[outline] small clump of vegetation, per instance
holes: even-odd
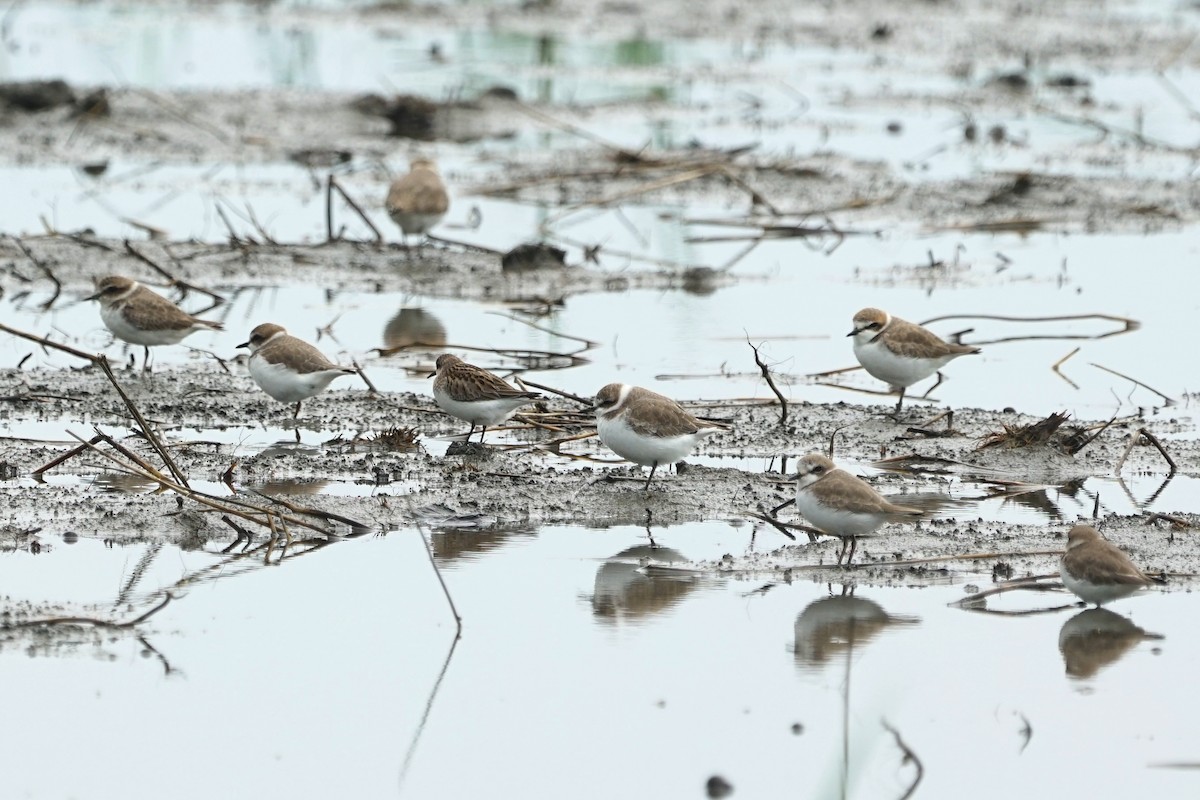
[[[416,427],[392,427],[369,436],[366,440],[373,445],[393,450],[408,451],[416,449],[418,445],[419,432]]]
[[[985,435],[977,448],[979,450],[994,447],[1011,449],[1047,446],[1069,455],[1074,455],[1084,448],[1106,428],[1111,421],[1094,432],[1086,427],[1077,425],[1065,425],[1070,415],[1065,412],[1055,412],[1043,419],[1024,425],[1015,425],[1003,424],[1003,430]]]

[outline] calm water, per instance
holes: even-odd
[[[783,246],[759,249],[763,260],[746,263],[747,281],[703,296],[674,291],[636,291],[575,296],[542,325],[599,343],[582,355],[590,362],[569,370],[528,372],[530,379],[588,396],[612,379],[647,386],[684,398],[769,397],[745,339],[764,344],[763,357],[788,380],[784,387],[793,401],[888,403],[887,399],[819,385],[805,375],[855,364],[846,333],[855,310],[871,303],[918,321],[946,315],[968,315],[930,326],[945,334],[973,327],[967,342],[1030,336],[1046,338],[986,345],[983,356],[960,359],[943,370],[948,377],[935,396],[952,407],[1014,408],[1036,415],[1065,410],[1085,420],[1144,411],[1190,421],[1195,413],[1187,393],[1197,391],[1194,375],[1172,359],[1146,356],[1177,348],[1177,322],[1196,311],[1195,291],[1157,292],[1139,290],[1143,285],[1193,287],[1200,240],[1191,231],[1153,236],[1032,237],[1030,241],[970,237],[969,255],[1002,248],[1022,266],[997,275],[993,265],[973,266],[956,285],[924,284],[897,274],[891,264],[919,262],[927,241],[859,241],[826,258]],[[313,341],[319,327],[335,321],[333,336],[318,343],[330,356],[359,359],[380,389],[428,392],[428,381],[408,374],[402,367],[433,360],[427,354],[380,360],[369,352],[386,344],[387,331],[405,308],[419,308],[440,323],[450,344],[576,352],[580,344],[508,319],[501,306],[390,293],[340,292],[331,301],[321,287],[293,286],[242,294],[208,316],[225,321],[225,334],[195,334],[187,343],[229,358],[257,323],[272,320]],[[0,299],[7,323],[30,331],[56,330],[87,349],[101,349],[111,340],[93,304],[77,303],[83,293],[63,297],[50,313],[37,309],[50,287],[15,303],[15,293]],[[1102,320],[1022,324],[968,318],[975,313],[1028,317],[1099,313],[1133,318],[1142,324],[1135,332],[1101,339],[1090,338],[1121,327]],[[0,343],[0,360],[11,365],[35,350],[29,365],[66,365],[69,361],[7,336]],[[184,348],[159,348],[154,359],[163,366],[198,358]],[[837,379],[847,387],[880,391],[883,386],[860,371]],[[1097,364],[1136,378],[1178,402],[1168,409],[1158,395],[1097,368]],[[483,365],[503,369],[519,365],[464,352]],[[1156,251],[1156,263],[1129,270],[1151,245]],[[1070,266],[1066,284],[1057,284],[1064,258]],[[1078,347],[1056,374],[1050,367]],[[222,374],[214,363],[208,369],[215,384]],[[120,357],[120,344],[106,351]],[[933,382],[915,386],[918,395]]]
[[[1095,796],[1194,796],[1200,758],[1192,675],[1199,656],[1190,592],[1154,593],[1114,604],[1112,615],[1069,609],[1018,615],[966,611],[949,605],[969,592],[963,582],[927,588],[788,584],[687,574],[649,577],[636,569],[649,543],[642,527],[432,533],[432,544],[465,624],[460,641],[415,530],[350,540],[272,560],[146,544],[105,547],[106,531],[81,530],[74,545],[59,538],[66,528],[44,532],[42,552],[0,550],[0,610],[51,602],[59,613],[129,620],[172,587],[178,598],[136,630],[0,634],[0,706],[14,723],[0,727],[6,798],[379,797],[702,797],[707,778],[721,774],[741,797],[898,798],[915,776],[884,722],[897,730],[925,768],[919,797]],[[722,43],[550,39],[476,27],[455,31],[351,16],[336,23],[308,9],[39,3],[14,5],[0,56],[0,80],[61,76],[76,83],[163,89],[284,87],[467,96],[502,79],[527,98],[581,104],[650,99],[683,111],[675,121],[643,113],[597,115],[595,132],[628,147],[759,143],[763,154],[830,152],[881,160],[911,180],[1020,169],[1189,180],[1194,164],[1161,154],[1080,163],[1095,134],[1050,120],[996,115],[1027,147],[964,147],[955,105],[913,110],[906,89],[953,95],[960,88],[933,62],[898,71],[852,52]],[[878,237],[850,238],[830,254],[794,241],[765,242],[733,267],[741,282],[707,294],[643,291],[573,297],[543,325],[597,342],[579,368],[527,373],[531,379],[585,395],[616,379],[689,398],[766,397],[745,338],[760,342],[793,401],[869,403],[880,400],[803,377],[854,363],[846,333],[854,310],[876,304],[913,320],[964,314],[1035,316],[1103,313],[1139,320],[1136,332],[1097,340],[1110,322],[1020,324],[961,318],[934,324],[942,334],[973,327],[968,342],[1039,336],[987,346],[984,355],[952,364],[937,395],[945,404],[1102,418],[1142,409],[1194,436],[1194,371],[1181,368],[1178,329],[1197,312],[1195,231],[1077,235],[988,235],[934,232],[900,221]],[[147,164],[125,157],[97,181],[70,167],[0,163],[0,217],[8,234],[91,227],[103,236],[140,236],[122,216],[157,225],[176,238],[224,239],[212,198],[253,210],[282,241],[323,239],[325,206],[307,171],[293,164]],[[500,306],[395,293],[340,292],[335,296],[303,282],[240,294],[214,313],[229,330],[188,341],[228,357],[253,325],[270,319],[305,337],[342,315],[320,346],[331,356],[359,359],[381,390],[429,391],[405,369],[428,355],[382,360],[369,355],[415,320],[443,327],[449,343],[569,351],[579,345],[496,314]],[[565,217],[553,236],[687,265],[723,266],[743,245],[691,241],[725,231],[684,221],[741,211],[701,202]],[[1096,492],[1113,513],[1198,511],[1200,491],[1193,476],[1094,477],[1077,490],[978,502],[964,515],[1057,526],[1089,513]],[[1115,72],[1095,77],[1096,114],[1127,128],[1140,112],[1150,135],[1190,146],[1195,122],[1152,74]],[[0,319],[119,357],[93,306],[68,293],[48,313],[36,309],[51,287],[1,279]],[[536,237],[551,208],[472,197],[459,188],[444,233],[501,250]],[[750,527],[720,521],[654,530],[657,560],[715,558],[751,548]],[[438,144],[435,153],[458,188],[491,174],[472,147]],[[258,450],[289,436],[272,422],[226,431],[182,432]],[[62,441],[79,420],[0,421],[0,435]],[[372,165],[352,164],[342,180],[371,209],[379,208],[386,180]],[[489,147],[493,155],[580,145],[565,134],[531,131]],[[6,337],[0,340],[0,365],[63,367],[69,362]],[[162,368],[192,363],[214,387],[225,379],[205,355],[170,347],[155,355]],[[1066,606],[1067,595],[1000,597],[991,609],[1014,612]],[[92,474],[50,477],[89,490],[145,488]],[[747,95],[760,101],[754,114],[695,118],[698,108],[745,108]],[[1130,374],[1179,402],[1175,407],[1092,364]],[[1194,70],[1173,68],[1169,76],[1186,96],[1200,83]],[[327,495],[402,491],[331,482]],[[840,379],[854,389],[880,388],[860,372]],[[384,160],[398,168],[409,152],[394,141]],[[737,65],[732,80],[715,80],[709,65]],[[618,273],[630,262],[614,255],[599,268]],[[926,270],[930,251],[956,268]],[[1058,376],[1049,367],[1079,345]],[[208,58],[217,40],[229,58]],[[962,577],[984,587],[991,575]]]
[[[645,529],[554,527],[530,534],[433,534],[433,545],[465,624],[453,654],[454,625],[414,531],[348,541],[274,563],[141,545],[110,549],[91,537],[70,545],[50,539],[40,556],[17,551],[0,558],[0,578],[11,600],[72,600],[87,615],[128,619],[159,590],[194,575],[181,597],[143,625],[144,642],[121,632],[18,637],[0,649],[5,676],[0,701],[16,724],[0,728],[0,742],[10,754],[4,783],[13,797],[397,796],[428,797],[473,796],[700,797],[709,775],[722,774],[742,796],[874,797],[898,795],[913,776],[883,723],[894,726],[925,766],[922,797],[954,796],[967,784],[978,797],[1033,796],[1068,775],[1079,796],[1111,796],[1117,789],[1180,797],[1194,790],[1194,772],[1158,766],[1198,758],[1197,704],[1185,689],[1200,650],[1190,624],[1190,595],[1180,592],[1129,599],[1093,621],[1074,608],[1014,617],[948,607],[965,593],[962,584],[921,589],[861,586],[848,599],[839,585],[728,580],[712,576],[648,577],[634,570],[647,545]],[[653,530],[662,560],[746,552],[749,529],[715,522]],[[1065,594],[999,599],[1008,611],[1065,606]]]

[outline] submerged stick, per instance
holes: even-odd
[[[111,629],[124,629],[134,627],[160,611],[175,597],[168,591],[160,603],[135,618],[121,622],[84,617],[60,617],[26,621],[0,626],[0,631],[14,630],[57,625],[89,625],[100,628]]]
[[[1051,591],[1063,588],[1061,583],[1046,583],[1045,581],[1059,578],[1059,572],[1036,576],[1032,576],[1000,584],[950,603],[951,606],[962,607],[972,604],[992,596],[1018,590]],[[1047,551],[1054,554],[1060,551]]]
[[[1075,389],[1078,390],[1079,386],[1073,381],[1060,371],[1060,367],[1068,360],[1080,351],[1081,347],[1077,346],[1065,356],[1061,358],[1052,365],[1052,371],[1055,373]]]
[[[1104,371],[1129,381],[1136,385],[1146,389],[1162,398],[1167,406],[1171,406],[1176,405],[1176,401],[1163,393],[1136,379],[1112,369],[1100,365],[1093,362],[1088,362],[1093,366]]]
[[[916,769],[916,776],[912,783],[898,800],[907,800],[913,796],[924,775],[924,766],[918,757],[904,741],[897,730],[884,720],[880,722],[886,731],[892,734],[897,745],[903,754],[902,764],[912,762]]]
[[[431,690],[424,709],[402,763],[399,775],[399,788],[403,786],[405,780],[418,744],[423,733],[441,685],[447,673],[449,665],[461,636],[461,632],[452,641],[437,678]],[[423,539],[424,535],[418,530]]]
[[[1121,324],[1121,328],[1093,335],[1075,334],[1007,337],[999,339],[972,342],[976,345],[981,345],[1030,340],[1097,340],[1137,330],[1142,325],[1139,321],[1123,316],[1100,313],[1027,317],[1006,315],[984,314],[955,314],[938,316],[921,321],[920,325],[927,325],[937,322],[956,319],[983,320],[1007,322],[1065,322],[1087,320],[1102,320]]]

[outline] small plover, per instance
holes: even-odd
[[[1077,525],[1069,530],[1067,546],[1060,563],[1060,576],[1065,587],[1087,603],[1094,603],[1098,607],[1106,603],[1126,597],[1154,583],[1117,546],[1106,540],[1091,526]]]
[[[853,329],[846,335],[853,337],[853,350],[858,361],[870,375],[889,384],[899,395],[895,413],[899,414],[907,387],[937,373],[938,380],[926,395],[941,383],[942,376],[939,370],[953,359],[963,355],[982,352],[977,347],[946,342],[926,328],[893,316],[877,308],[864,308],[853,317]]]
[[[400,227],[406,248],[409,234],[423,235],[442,220],[449,208],[449,195],[434,162],[428,159],[416,158],[410,164],[410,171],[399,177],[391,184],[385,203],[385,207],[390,218]]]
[[[355,374],[357,370],[336,365],[309,343],[288,334],[282,326],[264,322],[253,329],[248,341],[236,347],[249,349],[248,369],[255,382],[271,397],[277,401],[296,404],[293,419],[297,418],[303,401],[321,392],[336,378],[350,374]]]
[[[843,546],[838,558],[839,565],[849,544],[849,564],[857,547],[857,538],[871,535],[885,522],[916,518],[922,513],[919,509],[893,504],[863,480],[835,466],[830,459],[819,453],[811,453],[801,458],[794,477],[797,483],[795,503],[798,511],[813,526],[830,535],[843,539]]]
[[[603,444],[625,459],[652,468],[643,489],[648,490],[658,465],[676,463],[689,455],[704,438],[728,428],[703,421],[684,410],[675,400],[643,388],[619,383],[611,383],[603,387],[594,398],[593,409],[596,415],[597,433]]]
[[[102,278],[96,283],[97,291],[86,299],[99,301],[101,319],[110,332],[119,339],[145,348],[143,369],[149,369],[149,347],[177,344],[192,333],[202,330],[223,331],[222,323],[200,319],[185,312],[169,300],[130,278],[115,275]]]
[[[519,390],[485,369],[469,364],[450,354],[442,354],[436,361],[436,371],[428,377],[434,378],[433,393],[436,404],[445,412],[472,425],[465,439],[470,440],[476,426],[482,426],[480,441],[482,443],[487,427],[497,425],[511,417],[517,409],[541,397],[539,393]]]

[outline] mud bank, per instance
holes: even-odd
[[[913,471],[865,472],[882,492],[934,498],[935,513],[917,525],[892,525],[883,538],[864,540],[858,558],[878,581],[942,581],[947,575],[940,565],[889,568],[887,562],[976,553],[1023,553],[1060,549],[1066,524],[1016,525],[980,518],[969,502],[991,490],[1048,489],[1114,471],[1132,431],[1143,426],[1167,434],[1171,423],[1132,419],[1117,422],[1075,458],[1049,448],[976,450],[981,438],[1008,425],[1034,421],[1022,415],[964,409],[954,413],[954,435],[929,437],[892,420],[883,407],[803,404],[789,406],[789,422],[781,427],[778,407],[724,400],[691,404],[698,413],[730,423],[734,430],[710,438],[685,470],[661,472],[647,493],[642,491],[640,471],[615,460],[594,438],[556,444],[562,434],[519,425],[460,455],[444,455],[446,439],[462,432],[462,425],[439,412],[428,396],[351,390],[329,391],[306,403],[297,426],[285,407],[267,400],[234,363],[232,376],[210,366],[152,374],[117,373],[134,403],[158,428],[193,487],[213,495],[262,501],[258,492],[340,515],[380,530],[420,524],[466,537],[526,530],[553,523],[648,524],[651,531],[689,520],[742,520],[762,548],[786,543],[780,532],[748,516],[774,508],[792,495],[779,458],[826,448],[835,430],[837,459],[860,472],[882,456],[919,455]],[[82,454],[34,479],[33,472],[75,445],[67,431],[87,439],[98,427],[152,463],[156,456],[132,431],[124,406],[98,369],[0,373],[0,413],[11,432],[28,425],[63,432],[52,441],[16,436],[0,441],[0,459],[9,478],[0,482],[7,524],[16,529],[41,528],[38,538],[50,542],[68,533],[114,540],[163,540],[189,546],[234,540],[234,531],[202,506],[154,491],[153,482],[120,476],[120,469],[95,454]],[[1166,522],[1150,526],[1144,517],[1109,517],[1101,523],[1150,570],[1200,573],[1200,546],[1187,531],[1174,536]],[[799,544],[738,560],[695,566],[702,570],[751,575],[833,562],[837,543]],[[1184,475],[1200,475],[1200,442],[1169,439],[1170,450]],[[1160,455],[1149,446],[1138,446],[1122,467],[1126,474],[1165,471]],[[1019,556],[1011,564],[1018,575],[1054,571],[1051,556]],[[413,428],[416,446],[398,449],[380,443],[380,432]],[[537,411],[578,411],[572,402],[550,397]],[[794,512],[784,509],[778,518],[796,522]],[[346,533],[346,526],[332,523],[330,531]],[[928,413],[914,408],[914,421]],[[586,432],[582,424],[565,433]]]

